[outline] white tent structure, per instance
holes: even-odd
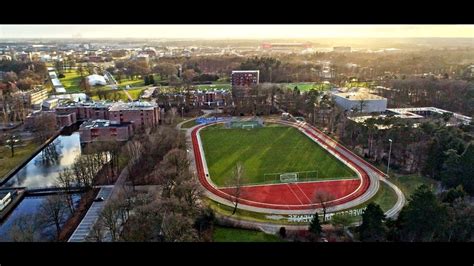
[[[107,84],[106,77],[100,75],[94,74],[92,75],[87,76],[87,80],[89,84],[89,85],[93,86],[98,85],[105,85]]]

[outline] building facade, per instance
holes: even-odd
[[[335,101],[336,105],[345,110],[352,110],[363,113],[385,112],[387,108],[387,99],[383,97],[376,95],[368,93],[358,92],[350,92],[346,93],[339,93],[333,94],[333,100]]]
[[[89,143],[99,141],[127,141],[134,134],[132,123],[114,123],[109,120],[90,120],[92,121],[87,121],[82,124],[79,129],[81,143]]]

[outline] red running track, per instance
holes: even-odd
[[[256,186],[242,187],[241,190],[241,198],[251,201],[280,205],[293,205],[312,204],[317,203],[314,196],[319,192],[326,192],[334,197],[334,199],[339,199],[355,191],[360,184],[360,179],[353,179],[351,180],[343,180],[322,182],[300,183]],[[233,188],[225,188],[221,191],[232,195]]]
[[[342,204],[351,201],[364,194],[370,184],[370,180],[367,174],[362,168],[355,164],[324,141],[307,129],[303,129],[306,133],[326,144],[327,148],[333,151],[343,160],[347,162],[358,171],[362,179],[352,180],[344,180],[321,182],[311,182],[288,184],[249,186],[242,188],[243,193],[239,200],[240,204],[263,208],[276,209],[299,210],[312,209],[320,207],[320,204],[311,201],[317,191],[326,191],[333,194],[335,199],[326,205],[333,206]],[[194,152],[199,181],[207,190],[215,195],[230,201],[235,198],[230,194],[232,188],[219,189],[212,185],[206,178],[202,159],[196,132],[207,125],[196,126],[191,133]]]

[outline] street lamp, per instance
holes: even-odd
[[[387,170],[387,177],[389,173],[390,157],[391,155],[392,141],[393,143],[392,139],[389,139],[390,144],[389,153],[388,159]]]
[[[184,107],[181,108],[182,112],[182,119],[184,116]]]
[[[6,141],[7,146],[11,149],[11,157],[14,157],[14,150],[15,144],[19,142],[19,140],[17,136],[15,135],[11,135]]]

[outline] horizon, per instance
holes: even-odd
[[[276,39],[324,39],[328,38],[337,39],[351,38],[356,39],[402,39],[425,38],[474,38],[474,25],[363,25],[263,25],[259,24],[245,25],[230,24],[208,25],[129,25],[106,25],[0,25],[0,39],[105,39],[168,39],[177,40],[181,39],[208,40],[253,40]]]

